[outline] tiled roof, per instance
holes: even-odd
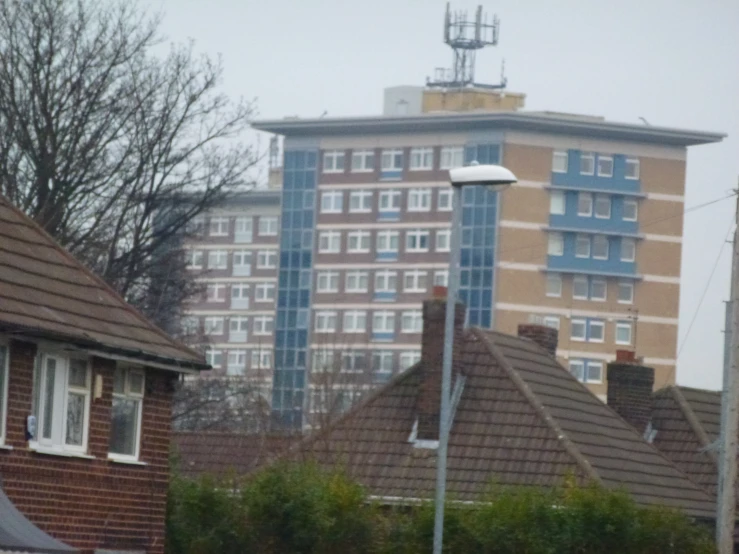
[[[531,341],[498,333],[469,328],[463,339],[461,372],[467,378],[455,413],[449,446],[447,490],[451,498],[474,501],[491,483],[518,485],[561,486],[564,476],[573,475],[581,481],[594,480],[610,488],[625,488],[640,505],[658,504],[679,508],[696,517],[713,518],[714,509],[710,498],[655,448],[642,439],[637,432],[591,393],[542,349]],[[368,488],[371,494],[388,499],[428,498],[434,496],[436,451],[414,447],[409,438],[416,417],[415,408],[422,367],[418,364],[397,377],[335,423],[299,445],[295,455],[315,458],[324,466],[341,466]]]
[[[13,206],[4,198],[0,196],[0,331],[40,338],[61,340],[83,347],[142,359],[171,366],[194,369],[207,367],[200,355],[170,338],[129,305],[103,281],[77,261],[29,218]]]

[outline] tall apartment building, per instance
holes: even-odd
[[[211,375],[249,378],[254,380],[267,390],[271,387],[272,377],[273,334],[277,280],[280,216],[280,190],[257,189],[229,199],[228,205],[213,210],[196,223],[197,235],[188,245],[188,269],[196,273],[196,280],[204,284],[204,294],[189,305],[186,323],[188,334],[206,342],[206,358],[214,369]]]
[[[688,146],[721,141],[721,134],[606,121],[602,118],[558,113],[518,111],[524,97],[486,90],[441,93],[411,86],[387,90],[385,112],[382,116],[260,121],[255,128],[284,137],[282,229],[276,326],[273,419],[286,425],[300,425],[312,364],[322,363],[327,344],[341,347],[343,371],[367,365],[381,377],[412,364],[420,358],[421,304],[433,284],[447,283],[451,195],[447,169],[473,162],[503,164],[517,175],[519,182],[498,195],[479,187],[463,190],[460,299],[468,306],[468,324],[514,333],[519,322],[540,321],[560,329],[558,358],[599,396],[605,393],[604,365],[618,349],[631,348],[655,369],[655,387],[675,380],[686,155]],[[498,96],[496,110],[463,111],[481,103],[471,97]]]

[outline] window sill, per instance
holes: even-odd
[[[128,465],[147,466],[148,464],[144,462],[134,459],[125,457],[117,456],[113,454],[108,454],[107,458],[110,462]]]
[[[14,447],[9,445],[1,444],[0,445],[0,450],[3,450],[10,451],[14,450]]]
[[[81,452],[76,452],[59,450],[37,446],[31,445],[29,443],[29,450],[30,450],[38,454],[54,456],[75,458],[88,459],[96,459],[95,456],[88,455]]]

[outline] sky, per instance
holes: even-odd
[[[499,45],[478,54],[476,80],[497,83],[504,58],[509,91],[526,92],[526,109],[558,111],[603,116],[613,121],[639,123],[641,116],[654,125],[728,133],[724,143],[689,148],[685,207],[689,208],[729,195],[739,182],[739,2],[735,0],[502,0],[484,2],[455,0],[451,8],[473,12],[478,3],[501,20]],[[383,88],[398,85],[423,85],[436,67],[450,67],[453,55],[442,39],[445,0],[269,0],[141,0],[141,5],[163,14],[162,33],[174,44],[193,39],[196,51],[221,56],[224,69],[223,91],[233,98],[255,99],[259,118],[305,117],[381,114]],[[682,272],[677,382],[685,386],[720,389],[723,363],[724,302],[728,299],[731,247],[725,240],[733,222],[734,200],[730,198],[685,214]]]

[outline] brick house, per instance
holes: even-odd
[[[200,355],[168,337],[127,304],[117,294],[60,247],[32,221],[0,197],[0,552],[163,553],[164,529],[170,443],[170,416],[173,387],[180,374],[208,368]]]

